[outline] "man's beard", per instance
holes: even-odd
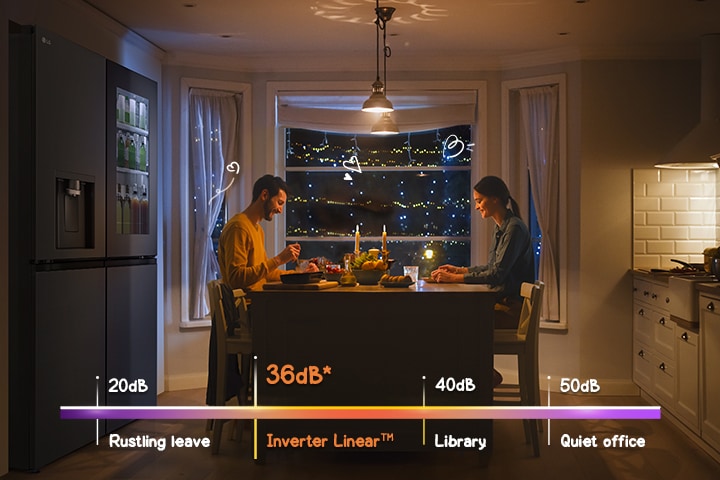
[[[271,201],[272,200],[268,199],[263,204],[264,219],[268,221],[272,220],[273,209],[271,205]]]

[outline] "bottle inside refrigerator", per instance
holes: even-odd
[[[122,228],[116,230],[116,234],[127,235],[147,235],[151,232],[143,224],[141,209],[145,208],[148,212],[150,199],[146,193],[147,187],[150,183],[149,154],[149,139],[150,133],[148,129],[149,99],[135,92],[118,87],[115,90],[117,142],[117,165],[115,169],[115,182],[124,189],[121,209],[117,209],[116,215],[122,214],[122,220],[118,221]]]

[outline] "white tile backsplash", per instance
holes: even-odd
[[[676,224],[675,214],[672,212],[647,212],[646,216],[645,225],[654,225],[667,226]]]
[[[669,259],[677,259],[693,263],[701,263],[704,259],[702,253],[705,248],[718,245],[720,240],[720,208],[718,210],[720,190],[717,183],[720,179],[716,171],[663,170],[659,169],[641,169],[633,171],[633,260],[635,268],[671,268],[678,265]]]

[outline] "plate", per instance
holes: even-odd
[[[317,283],[323,278],[322,272],[303,272],[297,273],[284,274],[280,276],[280,280],[285,284],[300,284]]]
[[[414,284],[416,282],[411,281],[409,282],[380,282],[381,285],[386,288],[406,288]]]

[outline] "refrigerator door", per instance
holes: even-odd
[[[107,258],[154,257],[157,253],[157,147],[158,143],[157,126],[157,83],[108,60],[107,60],[106,113],[106,142],[105,151],[107,171],[106,201],[107,209]]]
[[[111,261],[107,269],[107,376],[108,382],[107,405],[120,406],[155,406],[157,397],[157,375],[156,371],[157,359],[157,300],[156,283],[157,267],[153,258],[143,265],[142,260],[136,260],[134,265],[113,266]],[[130,420],[108,420],[107,426],[108,433],[126,424]]]
[[[34,260],[45,260],[99,258],[105,256],[105,112],[104,108],[105,90],[105,58],[47,31],[37,28],[33,37],[35,61],[34,82],[34,100],[26,105],[35,105],[34,131],[23,132],[35,145],[35,186],[36,196],[35,215],[36,245]]]
[[[35,321],[29,328],[34,330],[34,341],[25,343],[25,348],[14,357],[14,373],[17,377],[17,388],[11,394],[11,435],[16,441],[11,442],[11,464],[13,468],[35,470],[95,440],[97,425],[99,435],[104,435],[104,422],[60,420],[60,406],[96,405],[97,389],[103,392],[105,381],[105,298],[104,294],[105,268],[80,269],[36,272],[34,276],[35,298]],[[25,320],[32,323],[32,312],[28,311]],[[32,306],[28,303],[25,308],[32,310]]]

